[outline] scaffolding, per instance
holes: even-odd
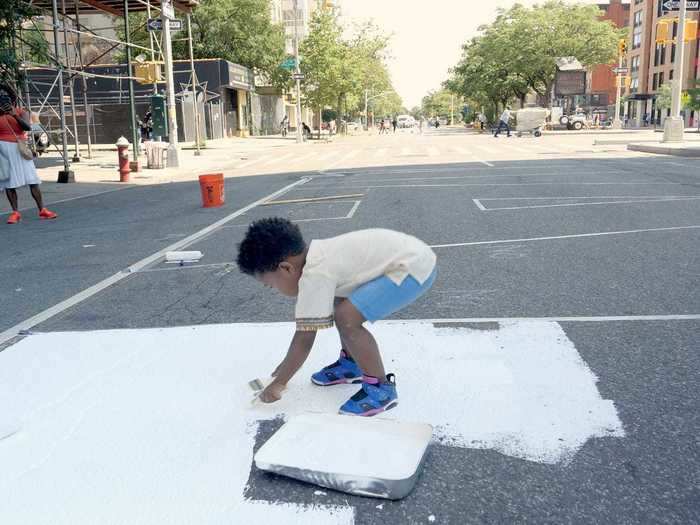
[[[139,140],[134,94],[134,81],[143,82],[145,78],[134,75],[134,63],[164,64],[168,114],[169,142],[168,161],[170,166],[178,166],[178,134],[175,103],[176,92],[173,77],[172,42],[170,27],[178,12],[185,15],[187,34],[188,47],[191,69],[189,87],[195,101],[199,85],[194,68],[192,54],[191,11],[199,5],[199,0],[76,0],[27,0],[23,3],[33,8],[38,15],[24,21],[14,36],[11,51],[18,67],[12,71],[11,60],[0,62],[1,74],[14,80],[19,97],[30,112],[37,108],[39,114],[47,112],[58,118],[58,130],[49,130],[53,136],[60,136],[60,149],[53,140],[62,158],[63,168],[58,175],[58,182],[73,182],[74,176],[69,164],[80,161],[80,137],[78,131],[77,116],[80,104],[85,115],[85,134],[88,159],[92,156],[87,80],[91,78],[106,78],[127,81],[133,161],[138,170]],[[117,49],[123,49],[126,60],[126,74],[108,75],[92,72],[87,69]],[[24,37],[27,29],[52,36],[44,38],[50,47],[43,48],[47,63],[32,62],[28,53],[37,45]],[[112,15],[124,25],[90,28],[81,20],[81,16],[96,13]],[[88,62],[84,62],[83,45],[87,41],[97,41],[105,44],[107,49]],[[156,31],[148,30],[148,46],[133,43],[131,39],[150,24],[156,26],[160,25],[160,39],[155,35]],[[28,72],[39,69],[49,71],[51,76],[42,88],[40,80],[32,80]],[[146,21],[138,27],[132,28],[129,15],[133,13],[145,13]],[[97,34],[102,30],[112,30],[117,33],[123,28],[124,40]],[[76,100],[75,81],[81,81],[82,101]],[[69,160],[69,136],[74,144],[74,156]],[[198,124],[197,104],[193,104],[194,122]],[[199,125],[194,125],[197,132],[196,147],[199,154]],[[153,79],[153,93],[158,93],[157,79]],[[67,108],[71,116],[70,126],[66,120]],[[43,18],[50,18],[51,24],[42,23]],[[33,100],[32,93],[39,94],[38,100]]]

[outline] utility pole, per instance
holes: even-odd
[[[191,27],[191,17],[189,11],[186,15],[189,51],[189,55],[191,72],[191,89],[193,101],[193,113],[195,128],[195,156],[201,155],[200,146],[200,138],[199,115],[197,104],[197,91],[196,93],[197,78],[194,65],[193,56],[192,34]]]
[[[622,129],[622,124],[620,118],[620,108],[622,85],[622,81],[623,77],[621,73],[623,65],[624,53],[626,49],[626,40],[619,40],[618,49],[618,72],[616,78],[617,83],[616,92],[616,101],[613,125],[613,129]]]
[[[297,75],[296,80],[296,106],[295,110],[296,120],[296,139],[297,143],[303,143],[303,138],[301,116],[300,78],[299,76],[300,72],[299,49],[299,23],[298,0],[294,0],[294,14],[295,32],[294,43],[295,63],[296,61],[295,71]]]
[[[168,123],[169,143],[167,155],[167,167],[179,167],[178,131],[177,124],[175,98],[175,90],[173,70],[172,47],[170,26],[169,21],[174,15],[174,10],[173,6],[169,0],[161,0],[162,40],[162,45],[165,65]]]
[[[135,103],[135,99],[132,62],[130,39],[129,4],[128,0],[123,0],[124,19],[124,23],[126,46],[126,57],[128,78],[128,85],[131,129],[132,133],[132,147],[133,161],[130,163],[131,171],[139,171],[139,136],[137,128]]]
[[[367,131],[368,129],[368,89],[365,89],[364,94],[364,115],[365,119],[364,130]]]
[[[682,142],[684,138],[684,120],[680,114],[683,83],[685,73],[684,68],[685,42],[686,0],[680,0],[679,24],[677,34],[677,52],[676,56],[677,64],[673,81],[672,88],[671,116],[665,119],[664,124],[663,142]]]
[[[454,94],[451,94],[451,120],[450,125],[454,125]]]
[[[88,101],[86,76],[81,74],[83,97],[83,105],[85,116],[86,133],[87,143],[87,158],[92,159],[92,145],[90,133],[90,123]],[[84,72],[84,65],[82,56],[81,33],[77,33],[77,45],[79,66],[82,72]],[[74,0],[75,12],[76,29],[80,30],[81,29],[79,14],[79,0]]]

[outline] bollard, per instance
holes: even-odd
[[[116,144],[118,152],[118,160],[119,166],[120,182],[129,182],[130,167],[129,162],[129,152],[128,154],[129,142],[125,137],[121,136],[118,140]]]

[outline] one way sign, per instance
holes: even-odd
[[[163,22],[161,18],[149,18],[147,21],[147,31],[162,31],[163,27]],[[182,20],[178,19],[169,19],[169,26],[171,31],[178,31],[182,29]]]
[[[681,4],[681,0],[665,0],[662,5],[664,11],[680,11]],[[686,11],[700,11],[700,0],[686,0]]]

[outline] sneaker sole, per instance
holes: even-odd
[[[386,406],[375,409],[359,414],[339,410],[339,415],[344,415],[364,417],[370,417],[375,415],[392,409],[398,405],[398,401],[396,400]]]
[[[341,379],[331,382],[323,383],[316,380],[312,377],[311,379],[312,383],[318,386],[331,386],[339,384],[357,384],[362,383],[362,377],[350,378],[345,378]]]

